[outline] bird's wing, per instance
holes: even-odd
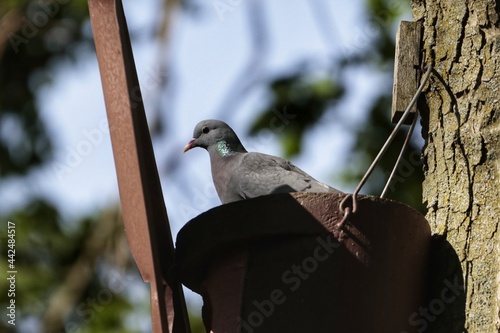
[[[316,180],[305,172],[288,161],[279,157],[258,153],[247,153],[241,161],[238,170],[235,181],[242,197],[247,198],[251,198],[263,195],[278,193],[307,191],[308,192],[331,192],[336,190]]]

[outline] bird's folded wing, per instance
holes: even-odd
[[[240,195],[245,198],[251,198],[263,195],[278,193],[307,191],[308,192],[330,192],[334,189],[316,180],[299,168],[295,166],[288,161],[278,157],[259,153],[248,153],[241,161],[234,181],[238,183]]]

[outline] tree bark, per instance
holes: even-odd
[[[422,113],[422,133],[426,142],[423,155],[425,178],[423,185],[423,200],[428,210],[427,217],[436,239],[433,256],[433,292],[428,304],[428,312],[421,317],[426,319],[425,330],[432,326],[432,332],[498,332],[500,328],[500,239],[497,231],[500,217],[500,110],[500,34],[499,23],[500,2],[489,0],[467,1],[443,0],[412,0],[413,20],[421,20],[423,24],[423,48],[426,52],[427,62],[434,65],[433,74],[419,106]],[[457,276],[464,286],[458,286]],[[460,305],[460,293],[464,294]],[[453,264],[455,255],[457,265]]]

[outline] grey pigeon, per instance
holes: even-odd
[[[184,153],[195,147],[202,147],[208,151],[210,158],[213,181],[220,199],[223,204],[231,202],[275,193],[298,192],[326,192],[343,193],[318,181],[283,158],[255,152],[248,152],[243,146],[234,131],[224,122],[217,120],[205,120],[198,123],[194,129],[193,138],[184,148]]]

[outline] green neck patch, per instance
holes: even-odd
[[[233,154],[233,152],[230,148],[226,141],[222,140],[222,141],[217,142],[217,150],[219,154],[223,157],[225,157],[229,156]]]

